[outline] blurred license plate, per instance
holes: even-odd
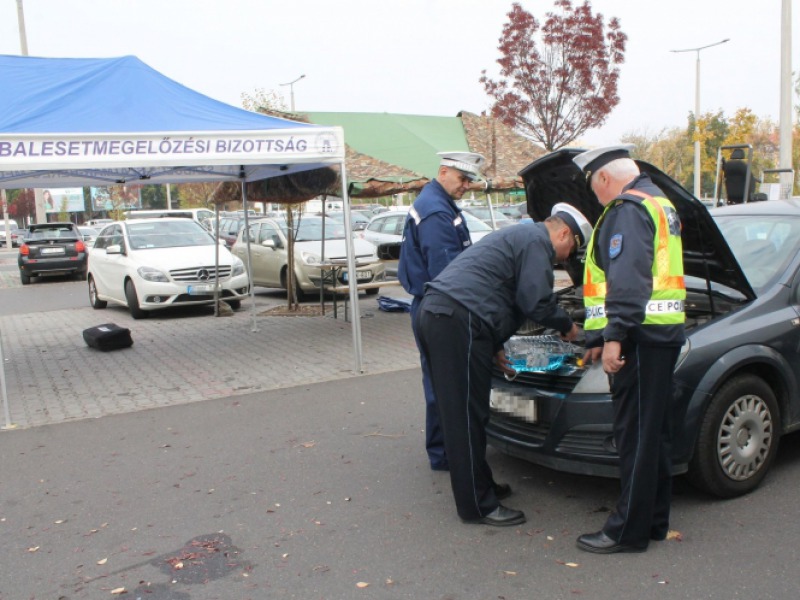
[[[189,295],[202,295],[214,292],[214,284],[198,284],[189,286],[187,290]]]
[[[64,248],[62,247],[48,247],[44,248],[41,248],[40,253],[43,254],[64,254],[65,252]]]
[[[372,278],[372,274],[371,270],[361,270],[356,272],[357,280],[370,279]],[[348,272],[343,272],[342,277],[343,281],[348,281]]]
[[[531,423],[537,423],[537,411],[536,400],[527,396],[523,396],[496,389],[492,389],[490,397],[490,404],[491,408],[509,415],[524,419]]]

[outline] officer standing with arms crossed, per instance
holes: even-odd
[[[491,233],[461,254],[436,278],[428,284],[417,313],[416,327],[422,353],[429,366],[440,413],[450,470],[451,484],[459,517],[466,523],[509,527],[526,522],[524,513],[504,506],[498,502],[512,493],[510,485],[496,483],[486,457],[486,424],[489,418],[492,368],[494,363],[508,376],[515,373],[505,355],[503,345],[520,327],[527,318],[560,332],[564,339],[575,340],[579,330],[559,304],[553,290],[554,283],[553,262],[565,262],[588,238],[592,227],[579,211],[568,205],[555,205],[562,208],[543,222],[504,228]]]
[[[674,367],[685,338],[684,285],[680,223],[677,212],[661,191],[629,156],[630,145],[597,149],[579,154],[573,160],[584,172],[588,183],[604,209],[587,248],[584,278],[584,292],[587,363],[602,360],[602,367],[609,377],[614,411],[614,437],[620,459],[621,493],[615,508],[600,531],[579,536],[576,546],[592,553],[644,552],[651,540],[664,540],[668,532],[672,481],[671,447],[674,406],[672,383]]]
[[[410,312],[414,336],[419,349],[419,338],[415,324],[418,307],[423,296],[425,284],[433,279],[457,256],[471,244],[470,235],[465,221],[454,201],[460,200],[473,181],[479,178],[485,159],[481,154],[467,152],[440,152],[441,161],[436,178],[425,186],[409,211],[404,227],[398,270],[398,278],[406,291],[413,296]],[[432,470],[445,471],[449,469],[437,407],[428,367],[424,355],[420,352],[420,358],[426,407],[426,449]]]

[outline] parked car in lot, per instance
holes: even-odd
[[[78,226],[81,235],[84,242],[89,246],[93,245],[94,241],[99,233],[97,229],[91,227],[83,226]]]
[[[18,228],[16,222],[10,222],[8,232],[6,229],[4,220],[0,219],[0,247],[5,247],[10,236],[12,247],[17,247],[20,245],[21,241],[24,236],[23,231]]]
[[[675,399],[685,411],[685,417],[675,425],[674,472],[688,472],[690,481],[713,495],[730,498],[751,491],[762,481],[774,459],[781,436],[800,427],[800,201],[759,202],[708,210],[700,201],[655,167],[639,162],[641,170],[649,174],[674,205],[681,220],[686,289],[687,341],[682,349],[675,371]],[[615,477],[619,460],[612,435],[613,410],[607,377],[599,364],[583,366],[578,359],[582,349],[575,354],[560,352],[561,364],[547,360],[509,380],[496,371],[493,381],[490,421],[487,430],[489,443],[505,452],[558,470]],[[580,151],[570,149],[547,155],[522,170],[534,219],[541,220],[550,214],[552,203],[568,199],[594,222],[602,209],[571,159]],[[581,270],[571,269],[575,285],[560,291],[560,303],[581,322],[583,317]],[[533,323],[520,332],[530,345],[545,351],[548,331]]]
[[[463,211],[476,217],[491,227],[492,223],[491,215],[488,207],[481,207],[471,206],[463,209]],[[509,218],[497,209],[493,209],[495,225],[497,229],[510,226],[515,225],[516,221]]]
[[[86,246],[83,241],[77,225],[69,222],[56,222],[30,225],[24,232],[24,239],[19,247],[18,262],[21,284],[26,285],[31,282],[31,278],[46,275],[58,275],[73,274],[79,281],[86,278],[87,261]]]
[[[322,230],[323,218],[318,216],[303,215],[294,222],[294,266],[296,289],[299,299],[306,293],[320,290],[322,278],[321,262],[343,264],[347,258],[345,232],[344,225],[330,218],[325,219],[324,244]],[[265,287],[287,289],[288,254],[288,228],[285,220],[279,219],[262,219],[250,223],[249,234],[243,229],[232,249],[233,254],[246,262],[249,236],[252,268],[251,278],[254,285]],[[385,267],[378,259],[375,246],[363,240],[353,239],[358,283],[380,282],[385,276]],[[347,285],[348,270],[343,266],[337,273],[336,285]],[[379,293],[379,288],[365,290],[370,295]]]
[[[100,218],[96,219],[87,220],[84,224],[84,226],[91,227],[99,230],[104,226],[108,224],[113,222],[113,219],[105,218]]]
[[[219,238],[224,241],[227,248],[231,248],[235,242],[241,229],[245,226],[245,218],[243,214],[242,215],[233,217],[226,217],[220,218],[219,229]],[[213,228],[211,231],[212,235],[216,232]],[[253,217],[248,217],[249,220],[253,220]]]
[[[351,221],[352,231],[356,232],[365,229],[371,218],[365,216],[361,211],[351,210]],[[341,223],[344,223],[344,211],[329,211],[325,215]]]
[[[215,240],[200,224],[190,218],[134,219],[112,223],[103,228],[89,252],[88,283],[90,302],[94,309],[106,308],[108,301],[127,306],[134,319],[146,317],[149,312],[170,307],[213,303],[216,282],[218,278],[219,297],[236,310],[249,292],[249,281],[243,263]],[[218,271],[214,256],[219,252]]]
[[[371,219],[366,228],[360,232],[362,238],[376,245],[398,243],[402,240],[403,227],[408,214],[407,210],[393,210],[380,213]],[[492,228],[476,217],[462,210],[462,216],[466,220],[472,242],[475,243],[491,232]]]

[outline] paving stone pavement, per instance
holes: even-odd
[[[351,323],[331,315],[311,317],[252,316],[249,301],[231,317],[214,317],[208,310],[196,313],[154,313],[147,319],[133,320],[124,308],[114,306],[100,312],[89,307],[0,317],[7,390],[12,425],[19,428],[90,418],[357,376]],[[418,356],[407,313],[387,313],[379,310],[376,298],[360,296],[363,372],[369,374],[418,367]],[[91,349],[83,342],[82,330],[108,321],[131,329],[134,346],[109,353]],[[0,272],[0,288],[20,285],[16,272]],[[0,257],[3,264],[10,264],[17,256],[6,251]],[[269,307],[256,296],[256,314]],[[0,412],[0,425],[6,424]]]

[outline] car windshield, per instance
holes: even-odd
[[[319,241],[323,239],[322,232],[323,219],[320,217],[314,217],[302,216],[294,222],[295,240],[299,242],[306,241]],[[345,229],[343,224],[328,217],[325,221],[325,234],[324,239],[328,240],[345,238]],[[287,225],[285,221],[279,221],[280,226],[285,235],[287,232]]]
[[[156,220],[126,225],[131,248],[135,250],[161,248],[201,246],[212,245],[216,242],[207,231],[194,220],[184,220],[168,221]]]
[[[759,295],[774,283],[800,249],[800,219],[784,215],[758,215],[749,214],[738,216],[715,216],[715,221],[729,245],[736,259],[754,290]]]

